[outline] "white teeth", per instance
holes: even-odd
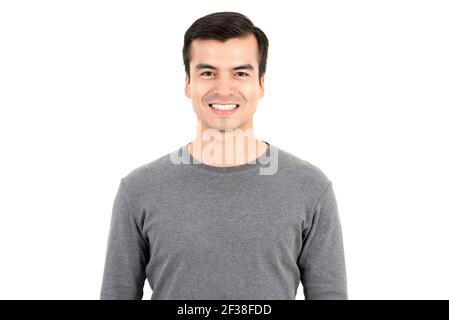
[[[238,106],[235,104],[222,105],[220,104],[211,104],[211,105],[214,109],[221,110],[232,110],[236,108]]]

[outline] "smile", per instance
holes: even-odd
[[[209,104],[209,106],[216,110],[232,110],[238,107],[240,105],[236,104],[217,104],[213,103],[215,104]]]
[[[209,106],[214,113],[218,115],[230,115],[232,114],[238,109],[239,105],[237,104],[209,104]]]

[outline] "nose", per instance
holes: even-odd
[[[221,76],[216,79],[213,90],[212,90],[214,95],[222,96],[229,95],[234,95],[236,92],[235,84],[234,79],[231,78],[233,77],[225,76]]]

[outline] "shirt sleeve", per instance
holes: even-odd
[[[306,300],[348,300],[346,272],[342,232],[336,200],[331,181],[327,186],[319,198],[312,212],[311,221],[307,222],[307,225],[303,231],[303,246],[298,259],[298,265],[300,272],[304,295]]]
[[[142,300],[143,294],[143,289],[146,278],[145,269],[149,259],[149,242],[143,237],[140,226],[136,222],[134,209],[127,192],[123,179],[121,179],[120,184],[113,205],[110,227],[108,236],[106,254],[103,277],[100,295],[100,300]]]

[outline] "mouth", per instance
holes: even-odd
[[[230,115],[234,113],[239,107],[241,105],[237,104],[222,104],[210,103],[209,106],[213,112],[219,115]]]

